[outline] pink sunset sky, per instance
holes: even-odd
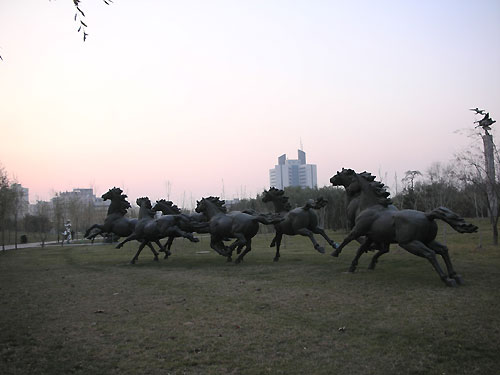
[[[318,166],[318,186],[329,185],[329,178],[343,167],[389,175],[388,185],[408,169],[426,171],[433,162],[447,163],[473,142],[464,129],[471,129],[476,118],[468,108],[486,108],[494,119],[500,120],[500,1],[423,0],[419,1],[222,0],[149,1],[116,0],[109,7],[99,0],[82,0],[89,35],[85,44],[73,18],[75,11],[72,0],[0,1],[0,124],[1,132],[0,163],[10,176],[30,189],[30,200],[48,199],[56,192],[92,186],[99,196],[113,186],[122,186],[132,202],[141,195],[156,199],[167,196],[177,204],[188,206],[203,196],[224,194],[223,198],[252,197],[269,187],[269,171],[283,152],[295,160],[301,140],[309,162]]]

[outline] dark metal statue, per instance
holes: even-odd
[[[326,205],[327,201],[321,198],[315,201],[311,199],[302,207],[291,209],[290,203],[288,202],[289,198],[284,195],[284,191],[273,187],[268,190],[264,190],[262,201],[266,203],[271,201],[274,205],[275,211],[285,219],[275,225],[276,234],[271,243],[270,247],[276,246],[276,253],[273,261],[278,261],[280,257],[280,246],[283,234],[290,235],[300,235],[309,237],[314,246],[317,251],[323,254],[325,250],[316,240],[313,234],[319,234],[335,249],[337,244],[329,238],[323,229],[318,226],[318,218],[315,209],[320,209]]]
[[[485,131],[487,134],[489,129],[490,131],[491,129],[491,125],[497,121],[490,118],[490,117],[489,113],[486,113],[483,119],[473,122],[479,124],[475,127],[482,127]]]
[[[226,256],[228,261],[231,261],[232,252],[237,248],[239,253],[245,247],[234,263],[240,263],[244,257],[251,249],[252,238],[257,234],[259,227],[259,223],[267,225],[273,224],[282,220],[282,219],[273,215],[260,214],[250,211],[243,212],[239,211],[233,211],[228,213],[224,205],[225,201],[216,197],[203,198],[197,202],[196,212],[202,213],[208,218],[209,224],[209,231],[211,236],[211,240],[210,244],[211,248],[221,255]],[[225,246],[223,241],[232,238],[236,239],[231,245]]]
[[[358,174],[353,169],[343,169],[329,180],[335,186],[344,186],[347,192],[348,206],[353,199],[357,199],[356,215],[354,225],[351,231],[338,248],[331,255],[338,256],[344,247],[350,242],[365,235],[366,240],[359,248],[351,267],[355,267],[360,256],[374,244],[379,248],[382,253],[388,252],[390,244],[397,243],[401,247],[413,254],[427,259],[432,265],[444,283],[448,286],[455,286],[463,283],[463,278],[454,271],[447,247],[435,240],[438,229],[435,219],[443,220],[459,233],[469,233],[476,232],[478,228],[472,224],[466,223],[464,219],[445,207],[439,207],[427,213],[415,210],[396,210],[383,183],[375,181],[375,177],[366,172]],[[436,258],[436,254],[441,255],[446,265],[448,274],[444,273]]]
[[[161,251],[167,253],[165,247],[160,244],[159,240],[166,237],[174,236],[187,238],[194,243],[200,241],[190,233],[184,232],[179,228],[179,224],[182,219],[179,215],[164,215],[157,219],[154,218],[156,213],[153,209],[150,201],[148,197],[137,198],[136,202],[139,207],[139,219],[132,234],[118,244],[115,248],[121,248],[126,242],[134,240],[141,242],[137,252],[130,262],[134,264],[142,250],[148,243],[153,242],[157,243],[161,247]],[[156,252],[154,260],[158,260],[157,254]]]
[[[181,213],[181,211],[173,202],[162,199],[156,202],[152,209],[154,211],[161,211],[164,216],[161,217],[162,220],[167,220],[167,218],[174,216],[174,220],[179,230],[173,230],[171,235],[168,236],[168,239],[165,245],[166,249],[165,256],[166,259],[171,254],[170,250],[173,243],[174,239],[180,237],[189,238],[189,233],[195,232],[200,233],[209,233],[208,221],[205,215],[197,213],[189,215]]]
[[[104,224],[103,225],[95,224],[88,228],[84,236],[85,238],[93,240],[98,235],[103,235],[110,233],[112,233],[120,237],[125,237],[131,234],[133,231],[137,222],[137,219],[132,219],[125,217],[126,212],[131,206],[127,199],[127,197],[120,188],[114,187],[101,196],[104,201],[108,200],[112,201],[108,209]]]
[[[119,237],[127,237],[133,233],[138,220],[125,217],[126,212],[131,206],[127,199],[127,195],[123,194],[123,191],[119,188],[114,187],[101,196],[104,201],[111,200],[111,204],[108,208],[107,216],[103,225],[95,224],[86,230],[84,237],[93,240],[98,235],[105,237],[113,234]],[[149,241],[146,245],[147,245],[153,253],[157,261],[158,254],[153,247]],[[159,241],[155,241],[161,249],[162,247]]]

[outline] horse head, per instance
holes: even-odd
[[[219,197],[213,197],[211,196],[207,198],[203,198],[199,201],[197,201],[197,205],[195,209],[195,212],[200,213],[202,213],[208,216],[208,212],[210,211],[214,211],[214,210],[219,212],[226,213],[227,211],[226,207],[224,206],[225,202],[224,200],[220,200]]]
[[[355,171],[351,169],[348,169],[342,168],[342,171],[338,172],[334,176],[330,178],[330,181],[333,186],[343,186],[346,188],[351,184],[357,181],[356,180],[357,175]]]
[[[164,199],[163,199],[156,201],[155,205],[152,208],[153,211],[161,211],[165,215],[176,215],[181,213],[181,211],[178,207],[178,206],[174,205],[172,201],[168,201]]]
[[[264,190],[263,194],[262,195],[262,201],[265,203],[272,202],[276,205],[277,205],[282,209],[287,211],[291,210],[291,206],[289,202],[288,203],[289,198],[284,195],[284,191],[280,189],[274,188],[276,187],[272,187],[268,190]]]
[[[357,173],[351,169],[343,169],[330,179],[330,182],[335,186],[345,186],[347,196],[349,200],[355,197],[362,196],[363,198],[364,204],[379,204],[386,207],[392,204],[390,197],[389,199],[390,193],[386,191],[386,186],[381,182],[375,180],[375,176],[368,172]]]
[[[137,198],[136,203],[139,207],[144,208],[142,207],[150,209],[152,208],[152,205],[150,199],[147,197],[139,197],[141,198]]]
[[[116,187],[112,187],[114,188],[108,190],[108,192],[104,193],[101,197],[104,201],[109,200],[112,202],[108,209],[108,215],[118,213],[125,215],[127,211],[127,209],[131,207],[130,203],[127,200],[127,195],[123,194],[122,189]]]
[[[100,197],[105,201],[109,199],[110,200],[116,199],[121,197],[123,192],[122,189],[115,187],[112,188],[108,190],[109,191],[105,193]],[[127,197],[125,194],[124,197]]]

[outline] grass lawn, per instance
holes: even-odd
[[[492,247],[488,225],[482,223],[480,233],[460,235],[447,228],[446,239],[454,265],[467,284],[456,288],[445,287],[426,259],[418,258],[393,245],[390,253],[381,257],[375,271],[366,270],[372,254],[362,256],[357,273],[345,273],[354,255],[355,245],[348,246],[338,259],[317,253],[307,238],[287,237],[279,262],[273,263],[274,249],[268,248],[272,235],[259,235],[242,265],[234,265],[210,250],[208,237],[196,244],[183,240],[174,241],[172,257],[155,263],[148,248],[144,249],[136,265],[128,264],[139,244],[129,243],[119,250],[109,245],[49,247],[0,252],[0,374],[340,374],[500,374],[500,248]],[[344,234],[333,233],[332,237],[339,243]]]

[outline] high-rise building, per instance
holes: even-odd
[[[298,149],[298,159],[287,159],[285,153],[278,158],[278,163],[274,168],[269,170],[270,180],[270,186],[280,189],[290,186],[295,186],[315,188],[317,187],[317,169],[315,164],[306,164],[306,155],[304,151]]]

